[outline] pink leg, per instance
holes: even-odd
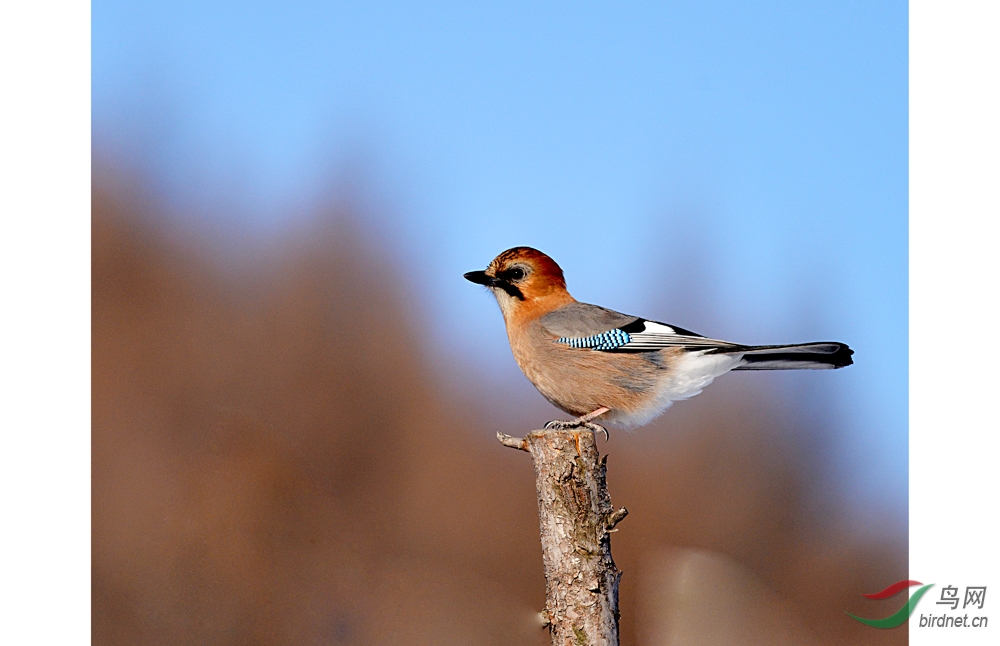
[[[596,418],[605,413],[610,411],[610,409],[606,407],[601,407],[587,414],[580,417],[572,421],[582,424],[590,421]]]

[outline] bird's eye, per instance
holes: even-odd
[[[508,278],[513,281],[516,281],[524,278],[525,274],[523,269],[515,267],[507,272]]]

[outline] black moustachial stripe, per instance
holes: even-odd
[[[523,301],[525,299],[522,292],[515,286],[509,282],[504,280],[496,280],[493,286],[497,287],[501,289],[511,296]]]
[[[524,270],[518,267],[514,267],[503,270],[497,273],[492,285],[503,290],[508,294],[520,300],[525,300],[522,292],[512,282],[517,279],[524,277]]]

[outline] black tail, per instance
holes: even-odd
[[[793,369],[833,369],[853,365],[853,351],[846,344],[835,342],[818,342],[813,343],[778,346],[748,346],[741,350],[745,363],[734,370],[770,370]]]

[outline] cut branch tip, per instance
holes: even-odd
[[[501,432],[497,432],[497,439],[505,446],[519,450],[528,451],[526,441],[522,438],[518,438],[507,435]]]
[[[628,511],[624,506],[618,510],[611,513],[608,517],[606,524],[606,530],[610,531],[628,515]]]

